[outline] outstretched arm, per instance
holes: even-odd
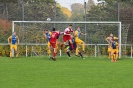
[[[108,38],[104,39],[108,42],[108,45],[110,43]]]
[[[88,35],[86,34],[85,34],[81,32],[81,35]]]
[[[46,34],[44,32],[44,38],[46,38]]]
[[[11,36],[9,37],[8,38],[8,43],[10,46],[10,39],[13,37]]]
[[[119,38],[118,37],[114,37],[115,40],[119,40]]]
[[[8,39],[8,44],[10,44],[10,36]]]

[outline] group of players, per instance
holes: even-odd
[[[117,62],[119,53],[119,47],[118,42],[115,42],[119,39],[117,37],[113,36],[112,32],[109,37],[106,38],[106,40],[108,43],[108,59],[111,59],[112,62]]]
[[[53,48],[53,55],[49,58],[51,58],[55,61],[56,60],[56,56],[58,47],[58,45],[57,41],[61,34],[62,36],[63,34],[63,43],[60,44],[60,49],[62,49],[66,48],[66,52],[69,57],[71,57],[70,52],[71,51],[75,51],[75,55],[78,56],[82,57],[84,59],[83,55],[82,55],[80,50],[79,47],[81,44],[82,46],[82,50],[84,53],[85,49],[85,45],[84,41],[80,39],[80,35],[87,35],[85,34],[80,31],[80,27],[77,27],[75,31],[72,29],[72,25],[70,25],[63,31],[65,32],[60,32],[58,29],[57,31],[54,27],[53,30],[51,32],[48,30],[44,30],[44,35],[46,39],[47,37],[48,41],[48,49],[47,51],[49,55],[51,55],[51,51]],[[108,58],[112,60],[110,61],[116,62],[118,60],[119,50],[119,45],[116,41],[119,39],[117,37],[113,36],[112,32],[109,37],[106,38],[106,40],[108,43]],[[11,36],[8,39],[8,43],[10,46],[10,56],[12,59],[12,51],[14,48],[15,52],[17,58],[18,57],[18,53],[17,46],[19,43],[19,39],[17,35],[16,37],[16,32],[13,32]],[[68,40],[68,44],[66,44],[67,42]],[[68,45],[67,46],[67,47],[64,46]]]
[[[79,46],[82,45],[82,50],[84,53],[85,49],[85,45],[84,41],[80,39],[80,35],[87,35],[85,34],[80,31],[80,27],[77,27],[76,31],[75,32],[72,28],[72,25],[70,25],[63,31],[65,32],[61,32],[57,30],[57,32],[55,28],[53,28],[52,32],[48,31],[49,30],[44,30],[44,34],[45,38],[49,39],[48,40],[48,44],[47,42],[48,46],[48,50],[47,51],[50,56],[51,56],[51,46],[53,50],[53,54],[52,57],[49,58],[52,58],[55,62],[56,58],[56,57],[58,46],[57,39],[61,36],[59,35],[63,35],[63,43],[60,44],[60,49],[64,49],[65,46],[66,48],[66,52],[69,57],[71,57],[70,52],[70,51],[74,51],[75,49],[75,55],[77,56],[81,56],[84,60],[83,54],[82,56],[80,49],[79,51]],[[67,43],[68,41],[68,45]],[[66,46],[67,44],[67,48]]]

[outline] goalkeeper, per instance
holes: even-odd
[[[72,43],[68,42],[68,46],[66,46],[66,52],[70,59],[70,56],[71,58],[70,51],[72,51],[73,50],[71,46],[71,44]],[[72,41],[74,50],[76,50],[77,46],[75,40],[76,39],[71,36],[72,37]],[[84,58],[81,52],[78,50],[78,53],[80,56],[81,57],[84,59]],[[78,56],[77,54],[76,56]]]

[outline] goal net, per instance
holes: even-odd
[[[107,45],[108,45],[106,41],[105,42],[106,37],[108,37],[110,33],[111,33],[115,34],[113,35],[119,38],[118,43],[119,41],[119,59],[121,56],[121,22],[111,22],[107,21],[101,22],[103,21],[96,21],[92,22],[90,21],[82,22],[76,21],[78,22],[68,22],[62,21],[64,22],[58,21],[13,21],[12,24],[12,32],[14,32],[15,31],[19,37],[21,45],[19,47],[19,54],[22,55],[30,56],[31,55],[46,55],[47,47],[47,39],[44,38],[44,34],[43,33],[45,29],[51,31],[54,26],[57,30],[59,30],[63,32],[65,28],[67,28],[70,24],[73,25],[73,30],[76,30],[77,27],[81,27],[81,32],[88,34],[85,36],[81,36],[81,38],[86,44],[86,50],[85,55],[89,56],[106,55],[107,55]],[[58,41],[60,42],[63,42],[62,36],[61,35]],[[62,50],[62,54],[63,56],[63,52]]]

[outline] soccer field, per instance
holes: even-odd
[[[123,58],[119,60],[119,61],[115,63],[110,61],[110,60],[105,57],[96,57],[98,58],[92,57],[88,57],[84,60],[80,58],[73,56],[70,60],[69,58],[64,56],[65,57],[59,57],[58,56],[57,61],[49,60],[48,57],[29,57],[27,58],[23,57],[15,58],[11,59],[7,57],[0,57],[0,88],[132,88],[133,86],[133,59],[127,58]]]

